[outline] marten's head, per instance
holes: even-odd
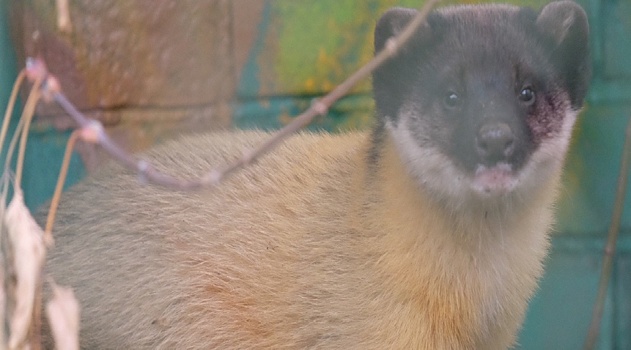
[[[375,72],[373,79],[374,91],[380,126],[393,140],[411,175],[434,197],[451,200],[502,198],[513,194],[526,195],[560,170],[577,112],[583,104],[590,75],[590,66],[588,42],[589,30],[585,12],[571,0],[550,3],[538,13],[530,9],[504,5],[465,6],[445,8],[432,13],[425,24],[396,56]],[[382,50],[388,39],[400,32],[417,12],[409,9],[392,9],[379,20],[375,33],[375,50]]]

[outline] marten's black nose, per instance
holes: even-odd
[[[478,131],[476,139],[476,146],[478,154],[485,164],[491,165],[510,158],[514,151],[515,137],[512,130],[508,124],[499,122],[501,123],[491,123],[483,125]]]

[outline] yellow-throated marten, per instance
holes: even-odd
[[[576,115],[583,103],[589,78],[588,25],[584,11],[570,0],[548,4],[540,11],[505,5],[447,7],[433,12],[409,45],[372,76],[378,118],[371,133],[356,132],[337,135],[302,133],[215,189],[190,193],[140,185],[135,175],[114,166],[71,190],[63,199],[55,232],[56,242],[46,269],[60,284],[73,286],[82,306],[81,345],[88,349],[235,349],[258,348],[281,349],[504,349],[513,345],[527,305],[542,272],[560,174]],[[182,176],[200,175],[210,168],[230,161],[245,148],[255,146],[270,135],[257,132],[229,132],[185,137],[156,148],[145,156],[162,170]],[[416,11],[396,8],[383,15],[374,31],[377,51],[410,20]]]

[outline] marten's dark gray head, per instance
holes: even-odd
[[[584,11],[570,0],[550,3],[538,13],[530,9],[504,5],[463,6],[446,8],[432,12],[427,22],[399,54],[374,73],[373,82],[377,111],[381,124],[393,139],[404,161],[423,186],[436,194],[460,197],[467,194],[479,197],[491,197],[522,190],[527,192],[561,166],[576,115],[584,100],[590,75],[587,20]],[[375,33],[375,50],[381,50],[389,38],[399,33],[415,14],[416,10],[392,9],[379,20]]]

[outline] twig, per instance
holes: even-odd
[[[65,181],[67,174],[67,172],[76,141],[80,137],[81,129],[73,131],[67,143],[67,144],[56,186],[51,202],[45,228],[45,241],[50,246],[53,242],[52,229],[54,224],[56,213]]]
[[[139,173],[141,180],[147,181],[168,187],[176,188],[185,190],[199,188],[206,184],[201,180],[184,180],[175,178],[158,172],[147,162],[143,160],[138,160],[129,154],[112,140],[108,136],[100,122],[86,117],[76,109],[63,93],[59,92],[54,92],[51,97],[58,104],[69,114],[82,129],[88,129],[96,136],[97,142],[102,148],[114,158],[125,166]]]
[[[31,327],[29,340],[30,350],[40,350],[42,347],[42,319],[43,297],[43,281],[44,266],[41,266],[40,272],[37,278],[37,284],[34,297],[34,306],[32,318],[31,323]]]
[[[30,115],[32,116],[36,104],[36,101],[40,93],[39,90],[42,80],[41,78],[35,78],[35,82],[34,87],[31,91],[28,98],[24,109],[8,148],[5,161],[5,173],[8,173],[12,162],[12,157],[23,129],[27,123],[25,116],[27,116],[31,106],[33,109],[33,111],[30,111]],[[16,175],[15,184],[19,187],[20,182]],[[18,165],[17,169],[20,173],[21,177],[21,165]],[[31,101],[32,103],[27,102]]]
[[[3,121],[2,128],[0,132],[0,155],[3,148],[6,135],[8,131],[9,126],[11,117],[13,113],[18,91],[22,84],[26,75],[23,69],[19,74],[14,83],[12,90],[5,113]]]
[[[186,180],[176,178],[157,172],[152,165],[143,160],[139,160],[131,156],[111,140],[105,132],[101,123],[87,118],[75,108],[60,90],[56,81],[45,84],[50,88],[43,93],[44,97],[52,99],[59,105],[73,118],[80,128],[90,128],[98,137],[98,142],[105,151],[125,166],[137,172],[143,180],[168,187],[187,190],[199,188],[205,186],[216,185],[237,170],[255,161],[281,143],[286,137],[311,123],[315,117],[326,114],[332,104],[349,92],[358,82],[367,77],[378,67],[398,52],[413,35],[419,27],[426,19],[433,6],[440,0],[428,0],[418,13],[399,35],[388,39],[384,49],[380,52],[370,61],[333,90],[319,100],[315,100],[311,107],[298,116],[289,124],[277,131],[275,135],[255,149],[247,151],[238,159],[223,168],[212,170],[200,179]]]
[[[68,0],[56,0],[57,20],[57,24],[58,28],[61,32],[68,33],[72,32],[72,25],[70,17],[69,5]]]
[[[599,283],[597,296],[588,333],[584,346],[584,350],[589,350],[593,349],[598,338],[608,287],[612,272],[617,240],[619,232],[623,210],[626,191],[627,181],[629,173],[629,164],[631,161],[631,117],[627,126],[621,162],[621,166],[619,174],[612,218],[608,232],[608,238],[604,253],[601,273]]]
[[[21,186],[21,181],[27,141],[30,127],[37,103],[40,97],[40,87],[42,83],[42,79],[38,78],[35,82],[31,92],[26,102],[21,118],[24,122],[20,143],[16,167],[16,177],[15,182],[17,186]]]

